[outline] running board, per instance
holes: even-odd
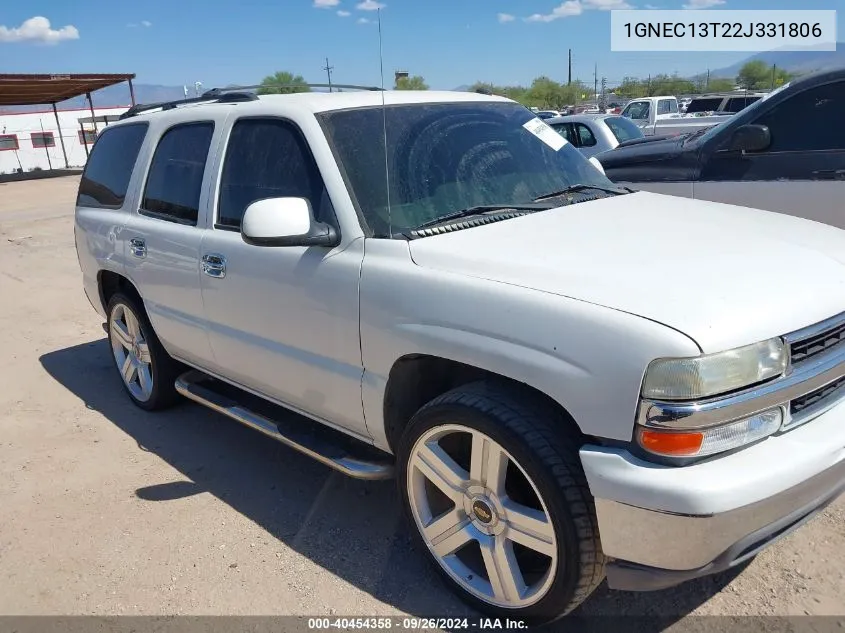
[[[339,432],[302,417],[196,370],[191,370],[178,377],[175,383],[176,390],[183,396],[263,433],[339,472],[353,478],[365,480],[381,480],[393,478],[394,472],[393,460],[390,455]],[[297,418],[288,421],[282,418]]]

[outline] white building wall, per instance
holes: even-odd
[[[45,111],[10,114],[0,114],[0,136],[12,134],[17,136],[19,150],[3,149],[4,145],[0,144],[0,174],[14,173],[21,169],[25,172],[33,171],[39,168],[45,170],[52,168],[65,169],[65,163],[54,112],[50,109]],[[59,110],[58,114],[69,167],[79,168],[85,165],[87,158],[86,149],[80,138],[80,119],[91,118],[90,109]],[[47,148],[34,148],[31,138],[32,133],[41,133],[43,124],[43,132],[53,132],[55,146]],[[95,108],[94,112],[96,116],[123,114],[129,106],[121,107]],[[93,131],[94,127],[92,123],[84,123],[85,130]],[[97,131],[102,130],[105,124],[97,122]]]

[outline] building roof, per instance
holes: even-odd
[[[134,74],[72,74],[50,75],[24,74],[0,74],[0,107],[5,106],[45,104],[53,104],[136,78]]]

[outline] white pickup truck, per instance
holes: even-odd
[[[677,97],[671,96],[657,96],[634,99],[626,105],[621,115],[629,118],[640,127],[645,136],[674,136],[692,133],[715,126],[729,119],[732,113],[728,113],[710,116],[697,116],[680,114]]]
[[[784,215],[618,188],[551,128],[513,100],[470,93],[353,91],[262,96],[231,90],[183,104],[134,109],[100,134],[81,180],[75,216],[76,244],[85,292],[104,323],[117,376],[133,404],[148,410],[166,407],[181,394],[356,478],[395,478],[413,537],[456,593],[486,613],[544,623],[572,611],[606,578],[613,589],[654,590],[740,565],[829,505],[845,488],[845,231]]]

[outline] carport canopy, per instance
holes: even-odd
[[[131,80],[135,78],[135,74],[63,74],[59,75],[37,74],[0,74],[0,107],[5,106],[48,104],[55,104],[72,98],[89,94],[94,91],[126,81],[130,83],[131,92]]]
[[[136,74],[0,74],[0,106],[26,106],[51,103],[58,128],[60,140],[66,168],[69,166],[56,104],[63,101],[84,95],[87,97],[96,133],[96,121],[91,93],[97,90],[128,81],[131,104],[135,106],[134,90],[132,82]],[[88,149],[86,141],[86,154]]]

